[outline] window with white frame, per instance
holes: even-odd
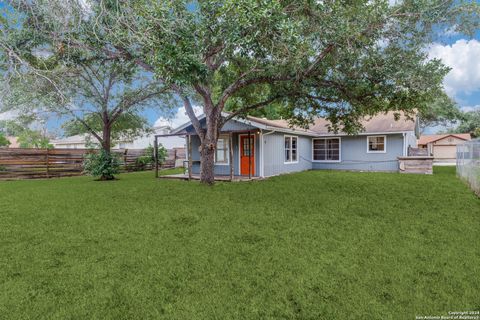
[[[285,150],[284,161],[286,163],[293,163],[298,162],[298,138],[295,136],[285,136],[284,139]]]
[[[314,139],[312,144],[313,148],[313,161],[323,161],[327,162],[332,161],[340,161],[340,138],[324,138],[320,139]]]
[[[226,165],[229,164],[229,136],[220,136],[217,142],[217,145],[215,155],[215,160],[216,164],[222,164]]]
[[[367,139],[367,152],[370,153],[382,153],[386,152],[386,136],[368,136]]]

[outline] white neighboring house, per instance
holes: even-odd
[[[171,127],[167,126],[153,127],[153,133],[144,135],[133,140],[128,140],[120,141],[111,149],[144,149],[155,144],[154,143],[155,135],[168,134],[171,132]],[[51,143],[55,148],[80,149],[86,148],[87,139],[95,143],[96,139],[89,134],[84,134],[82,135],[77,135],[60,139],[52,140]],[[169,137],[159,137],[157,141],[167,149],[180,148],[185,148],[185,138],[177,136],[171,136]]]

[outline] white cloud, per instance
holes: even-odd
[[[447,93],[448,94],[453,97],[459,93],[464,93],[468,94],[478,90],[480,90],[480,65],[479,61],[480,53],[480,42],[474,39],[469,41],[462,39],[451,45],[434,44],[429,50],[429,57],[441,59],[443,63],[451,68],[451,70],[445,78],[444,81],[444,86]]]
[[[190,120],[186,113],[185,107],[180,107],[173,118],[169,118],[161,117],[157,119],[154,125],[154,127],[167,125],[173,127],[171,128],[176,128],[190,121]],[[198,106],[194,106],[193,108],[196,115],[198,116],[204,113],[202,107]]]
[[[460,108],[462,110],[460,111],[467,112],[480,110],[480,105],[476,105],[474,106],[464,106]]]

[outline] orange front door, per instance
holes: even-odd
[[[249,175],[249,169],[252,176],[255,174],[255,135],[250,135],[250,139],[248,139],[248,135],[240,135],[240,175]]]

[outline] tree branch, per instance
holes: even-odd
[[[277,95],[258,103],[249,106],[241,109],[234,112],[230,113],[230,115],[224,118],[222,123],[224,124],[235,117],[243,113],[257,109],[261,108],[267,105],[272,103],[276,100],[280,98],[287,96],[285,95]]]
[[[246,87],[252,84],[267,83],[272,83],[276,82],[293,80],[295,77],[287,76],[280,76],[276,77],[270,76],[254,77],[256,78],[245,79],[246,76],[251,73],[257,71],[263,71],[259,69],[253,69],[243,74],[233,83],[224,90],[220,99],[218,103],[218,107],[223,110],[225,104],[229,97],[241,89]]]
[[[187,114],[195,130],[202,140],[204,139],[204,131],[197,116],[196,116],[191,103],[188,97],[184,94],[182,89],[176,85],[174,85],[176,84],[172,85],[172,89],[180,96],[182,100]]]

